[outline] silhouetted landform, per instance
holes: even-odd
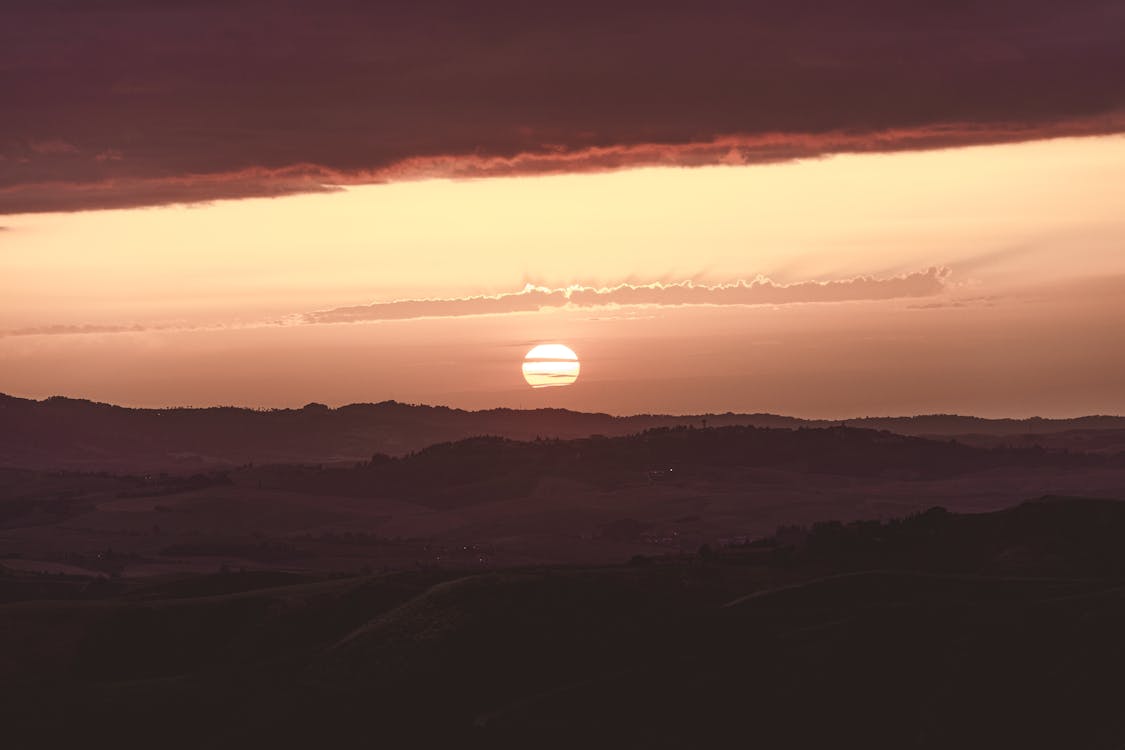
[[[683,554],[640,556],[619,565],[509,568],[504,570],[432,569],[354,576],[233,571],[159,580],[39,576],[5,570],[0,582],[10,601],[0,606],[0,715],[7,743],[20,747],[100,746],[161,748],[338,747],[375,744],[399,747],[702,747],[749,743],[771,747],[960,748],[1118,748],[1125,739],[1119,680],[1125,665],[1125,502],[1052,496],[997,512],[961,515],[937,508],[898,519],[788,526],[757,540]],[[55,587],[53,600],[36,599],[35,579]]]
[[[1078,450],[1099,440],[1110,442],[1109,450],[1125,449],[1125,417],[1094,416],[1063,420],[993,420],[945,415],[893,418],[867,418],[839,422],[799,419],[768,414],[644,415],[622,417],[557,409],[472,411],[391,402],[354,404],[333,409],[314,403],[303,408],[264,411],[230,407],[213,408],[134,409],[60,397],[37,401],[0,395],[0,466],[50,469],[136,471],[190,471],[255,462],[275,463],[292,462],[321,463],[366,460],[375,452],[401,456],[433,444],[488,434],[518,440],[626,435],[657,427],[742,425],[773,428],[820,427],[846,425],[920,436],[974,436],[993,445],[1000,439],[1051,446],[1059,433],[1081,431],[1067,446]],[[1114,438],[1096,437],[1104,431],[1114,431]]]
[[[728,427],[700,430],[682,427],[654,429],[626,437],[522,441],[485,437],[435,445],[400,458],[376,454],[369,463],[352,467],[298,466],[276,467],[276,475],[263,481],[269,486],[311,493],[396,498],[438,508],[529,496],[545,478],[570,479],[611,491],[645,476],[650,483],[713,479],[716,470],[770,468],[802,475],[833,475],[843,477],[875,477],[894,480],[932,480],[994,469],[1023,468],[1080,469],[1094,467],[1125,469],[1125,454],[1094,454],[1047,451],[1040,447],[976,448],[953,441],[941,441],[849,427],[785,430],[750,427]]]
[[[124,474],[0,468],[0,555],[20,571],[139,578],[230,569],[318,573],[465,567],[499,568],[528,564],[598,564],[639,555],[672,554],[762,537],[779,526],[902,516],[940,505],[960,513],[1005,508],[1029,496],[1056,494],[1125,497],[1125,452],[1049,450],[1041,446],[985,447],[848,427],[779,429],[733,426],[657,428],[630,436],[518,441],[493,436],[437,444],[396,458],[379,452],[362,461],[318,464],[255,464],[187,473]]]
[[[920,418],[919,428],[975,424],[972,438],[936,439],[840,425],[814,427],[785,417],[781,426],[724,425],[715,414],[637,430],[644,419],[564,412],[469,412],[392,404],[270,412],[230,409],[137,411],[58,399],[39,402],[4,400],[4,460],[29,463],[0,469],[0,721],[13,747],[339,747],[378,743],[396,747],[696,747],[740,740],[775,747],[1116,747],[1125,739],[1116,679],[1125,665],[1125,502],[1078,497],[1125,498],[1125,458],[1113,417],[1067,422],[1035,435],[1045,422],[982,424],[955,417]],[[528,439],[477,436],[405,448],[453,430],[484,432],[481,419],[511,429],[540,428]],[[176,471],[160,463],[210,439],[219,447]],[[581,435],[560,440],[545,428],[551,420]],[[263,461],[260,456],[325,456],[333,460]],[[59,470],[72,461],[98,470]]]

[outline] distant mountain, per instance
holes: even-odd
[[[0,394],[0,465],[38,468],[129,471],[185,470],[253,462],[294,462],[321,463],[366,461],[374,454],[403,455],[434,444],[485,435],[521,440],[627,435],[658,427],[734,425],[789,429],[846,425],[885,430],[907,435],[946,436],[969,434],[989,436],[1044,435],[1077,430],[1125,430],[1125,418],[1100,416],[1063,420],[990,420],[949,415],[848,420],[844,421],[806,420],[769,414],[639,415],[622,417],[557,409],[468,411],[440,406],[410,405],[392,401],[370,404],[353,404],[334,409],[314,403],[299,409],[256,410],[236,407],[136,409],[61,397],[35,401]]]

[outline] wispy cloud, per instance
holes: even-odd
[[[995,296],[990,295],[988,296],[981,296],[943,299],[927,302],[916,303],[907,305],[907,309],[916,310],[924,310],[958,308],[979,307],[990,307],[995,306],[999,298]]]
[[[28,144],[30,149],[34,154],[41,155],[51,155],[74,154],[79,153],[79,149],[69,142],[59,139],[49,139],[45,140],[33,140]]]
[[[5,330],[0,330],[0,337],[60,335],[93,334],[110,334],[115,333],[138,332],[158,329],[142,326],[138,324],[130,325],[107,325],[82,324],[78,325],[56,325],[36,326]]]
[[[714,284],[703,284],[690,281],[642,284],[625,283],[608,287],[574,286],[555,288],[528,284],[521,290],[509,293],[453,298],[404,299],[312,312],[296,318],[300,323],[330,323],[529,312],[562,307],[592,308],[616,306],[757,305],[875,300],[936,295],[943,291],[950,272],[947,268],[934,267],[923,271],[886,278],[862,276],[842,280],[808,281],[781,285],[765,277]]]
[[[57,324],[0,330],[0,337],[112,334],[165,331],[269,327],[354,322],[441,318],[535,312],[550,309],[626,310],[633,316],[638,310],[695,305],[775,305],[932,297],[946,291],[950,268],[933,267],[919,272],[887,277],[859,276],[846,279],[779,284],[765,277],[712,284],[684,281],[677,282],[629,283],[600,287],[577,284],[558,288],[529,284],[520,290],[502,294],[443,298],[402,299],[295,314],[280,319],[233,325],[188,325],[171,323],[156,325]]]

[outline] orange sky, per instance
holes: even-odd
[[[557,405],[614,412],[763,411],[830,417],[946,411],[1001,416],[1125,413],[1125,197],[1125,137],[1110,136],[921,152],[843,156],[773,165],[640,169],[598,174],[409,182],[342,189],[332,193],[154,208],[3,217],[0,245],[0,391],[33,398],[61,394],[136,405],[231,404],[274,406],[394,399],[470,407]],[[682,288],[657,288],[657,304],[629,305],[621,293],[527,311],[492,314],[473,296],[517,293],[529,283],[551,289],[688,282],[701,286],[759,285],[738,304],[714,294],[713,305],[682,305]],[[574,386],[533,391],[524,384],[519,365],[528,348],[547,340],[569,344],[582,358],[582,375]],[[388,308],[367,305],[416,299],[393,309],[396,319],[324,324],[313,313],[348,308],[347,319],[386,317]]]

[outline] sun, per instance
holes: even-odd
[[[523,375],[528,384],[534,389],[572,385],[577,380],[580,370],[580,363],[575,352],[565,345],[554,343],[535,346],[526,354],[522,366]]]

